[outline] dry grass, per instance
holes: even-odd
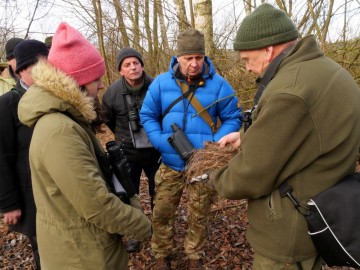
[[[238,152],[238,148],[234,148],[231,144],[225,147],[220,149],[218,143],[210,142],[204,142],[204,148],[196,150],[189,160],[187,165],[186,172],[187,179],[191,179],[191,177],[198,176],[210,171],[218,169],[227,164]]]

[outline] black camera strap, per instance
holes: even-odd
[[[133,95],[130,93],[126,93],[125,95],[124,93],[125,99],[125,106],[126,106],[128,111],[130,111],[134,106],[134,104],[131,96]]]
[[[182,95],[175,99],[166,109],[162,115],[162,120],[169,112],[179,101],[188,97],[191,93],[195,92],[196,88],[191,88],[193,89],[190,89]]]

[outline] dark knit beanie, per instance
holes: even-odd
[[[116,66],[118,71],[119,71],[122,63],[125,58],[132,57],[136,57],[140,62],[143,67],[144,65],[141,54],[136,50],[132,48],[122,48],[119,52],[117,56]]]
[[[205,54],[205,45],[204,34],[199,31],[195,29],[189,29],[182,32],[178,35],[177,42],[177,56],[180,56],[188,54],[194,54],[196,53]]]
[[[20,43],[15,47],[14,52],[15,57],[16,61],[16,68],[15,72],[18,73],[22,70],[27,68],[27,67],[36,63],[37,63],[39,56],[42,56],[47,57],[49,52],[47,46],[43,42],[36,40],[24,40],[24,41]]]
[[[8,60],[8,61],[14,58],[14,48],[21,42],[25,40],[21,38],[12,38],[8,40],[5,45],[6,56],[6,60]]]
[[[234,49],[239,51],[260,49],[269,46],[285,43],[296,39],[299,35],[295,25],[289,17],[282,10],[274,8],[273,6],[267,3],[264,3],[257,8],[251,13],[244,18],[238,30],[234,44]]]

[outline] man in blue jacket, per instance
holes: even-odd
[[[211,61],[205,54],[204,34],[192,28],[179,34],[177,42],[178,48],[178,54],[172,58],[169,71],[156,77],[150,86],[143,103],[140,113],[141,122],[152,144],[162,154],[162,162],[155,180],[156,194],[152,221],[153,227],[152,250],[157,261],[154,269],[170,269],[169,256],[172,250],[173,231],[176,210],[185,186],[187,187],[189,216],[188,232],[185,239],[184,248],[189,260],[188,269],[203,269],[200,260],[206,238],[209,212],[216,193],[212,187],[200,182],[187,183],[184,172],[187,157],[181,157],[168,140],[174,133],[174,123],[183,132],[195,149],[203,148],[204,141],[216,142],[225,135],[240,129],[241,123],[239,118],[240,110],[237,105],[237,99],[231,86],[225,79],[217,74]],[[222,123],[217,130],[217,118]],[[201,114],[202,108],[207,108]],[[197,101],[200,105],[196,105]]]

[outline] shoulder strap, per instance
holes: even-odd
[[[19,97],[23,96],[14,88],[13,88],[10,90],[14,93],[16,93]]]
[[[217,130],[216,124],[213,121],[211,117],[207,111],[203,107],[196,97],[193,90],[191,92],[187,97],[187,98],[192,105],[199,114],[210,127],[213,133],[215,133]],[[176,79],[176,81],[184,94],[191,91],[188,90],[189,88],[187,84]]]
[[[127,110],[131,110],[132,106],[132,101],[131,94],[129,93],[125,94],[124,93],[125,98],[125,102],[124,103],[126,107]]]
[[[19,91],[15,88],[13,88],[12,87],[11,92],[15,94],[20,98],[22,97],[24,93]]]
[[[162,120],[169,112],[178,102],[184,98],[188,97],[192,91],[190,90],[188,91],[182,95],[180,96],[171,103],[166,109],[162,115]]]

